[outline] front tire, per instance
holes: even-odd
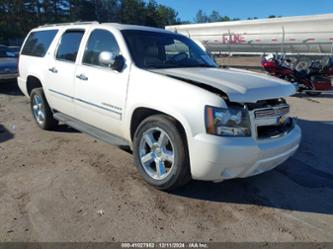
[[[155,115],[145,119],[138,127],[134,135],[133,151],[135,163],[140,173],[146,182],[161,190],[169,191],[185,184],[191,179],[188,155],[185,134],[182,134],[181,129],[175,120],[165,115]]]
[[[32,90],[30,97],[31,108],[34,119],[39,127],[42,129],[47,130],[51,130],[55,129],[58,124],[58,121],[53,118],[53,114],[48,104],[46,99],[42,88],[36,88]]]

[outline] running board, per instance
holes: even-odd
[[[55,119],[75,129],[92,136],[99,140],[100,140],[109,144],[115,145],[118,146],[129,146],[129,144],[126,140],[119,137],[111,134],[100,129],[92,126],[76,119],[62,113],[54,113],[53,116]]]

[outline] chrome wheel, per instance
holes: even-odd
[[[160,128],[156,127],[148,130],[144,132],[141,138],[139,148],[139,154],[142,166],[146,173],[152,178],[156,180],[162,180],[166,178],[170,174],[171,170],[174,165],[175,158],[174,151],[174,146],[171,140],[165,131]]]
[[[39,124],[43,124],[43,123],[45,120],[45,114],[43,110],[44,110],[43,106],[43,102],[42,98],[38,95],[34,95],[36,96],[33,96],[33,101],[32,105],[33,113],[34,117]]]

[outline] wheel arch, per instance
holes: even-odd
[[[40,77],[37,77],[33,75],[29,75],[27,78],[26,83],[27,94],[30,96],[33,89],[43,87],[42,82],[39,78]]]
[[[183,118],[178,115],[174,115],[169,112],[165,111],[157,110],[152,108],[146,107],[138,107],[133,110],[131,117],[130,124],[130,137],[131,141],[133,141],[134,135],[136,130],[142,121],[149,117],[153,115],[165,115],[175,120],[179,129],[180,129],[181,133],[184,138],[187,145],[188,147],[188,139],[190,135],[190,132],[189,127]]]

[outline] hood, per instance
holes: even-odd
[[[17,58],[0,58],[0,69],[4,69],[8,68],[9,69],[16,69],[17,67]]]
[[[178,78],[185,81],[188,80],[201,84],[208,85],[224,92],[232,102],[247,103],[254,103],[260,100],[266,100],[289,96],[295,93],[296,90],[294,86],[290,83],[268,75],[257,73],[251,71],[229,68],[231,69],[209,68],[175,68],[170,69],[155,69],[150,71],[168,76]]]

